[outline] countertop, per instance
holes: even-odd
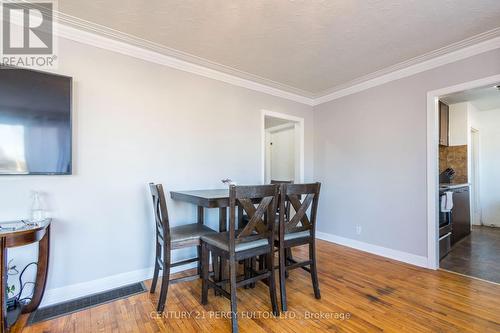
[[[442,190],[455,189],[459,188],[468,187],[470,186],[470,183],[452,183],[446,184],[448,183],[442,183],[439,185],[439,189]]]

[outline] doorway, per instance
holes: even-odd
[[[500,267],[491,264],[500,260],[500,212],[498,208],[500,203],[500,177],[497,172],[500,160],[497,156],[500,148],[500,75],[429,93],[428,100],[431,112],[428,125],[429,131],[428,151],[429,235],[429,266],[493,282],[500,283]],[[433,247],[438,255],[433,264]]]
[[[268,111],[263,111],[262,116],[262,144],[263,160],[262,180],[264,184],[269,184],[271,180],[292,181],[296,183],[303,181],[304,139],[303,118],[296,117],[285,114]]]

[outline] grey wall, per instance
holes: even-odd
[[[59,72],[74,78],[74,115],[73,119],[74,141],[74,174],[70,176],[4,176],[0,178],[0,221],[25,218],[30,204],[30,189],[44,192],[48,207],[54,217],[47,298],[51,294],[50,290],[135,271],[151,267],[154,262],[154,225],[150,195],[146,184],[151,181],[164,183],[167,191],[177,189],[222,188],[221,179],[229,177],[241,184],[261,183],[261,109],[291,114],[305,119],[305,176],[308,181],[312,179],[313,114],[310,106],[304,105],[93,47],[62,39],[59,42]],[[195,221],[196,208],[191,205],[168,200],[169,211],[173,226]],[[23,253],[10,252],[19,267],[23,267]],[[175,252],[174,260],[192,256],[194,251]],[[217,216],[213,212],[207,216],[209,226],[217,226]]]
[[[500,49],[489,52],[376,87],[323,104],[314,108],[314,161],[315,179],[323,182],[318,227],[319,231],[421,256],[427,256],[426,185],[426,114],[427,92],[433,90],[493,75],[500,74]],[[362,234],[356,235],[356,225],[362,225]]]

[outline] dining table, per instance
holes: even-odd
[[[217,208],[219,211],[219,232],[223,232],[227,231],[227,212],[229,205],[229,188],[223,189],[205,189],[197,190],[175,191],[170,191],[171,198],[172,200],[181,201],[193,204],[197,206],[197,222],[203,224],[205,223],[204,212],[205,214],[205,209],[212,209]],[[243,208],[238,205],[238,212],[237,216],[238,220],[238,228],[242,227],[243,217]]]

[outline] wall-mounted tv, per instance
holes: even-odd
[[[60,175],[72,173],[72,137],[71,116],[72,94],[72,78],[64,76],[24,69],[0,66],[0,175]]]

